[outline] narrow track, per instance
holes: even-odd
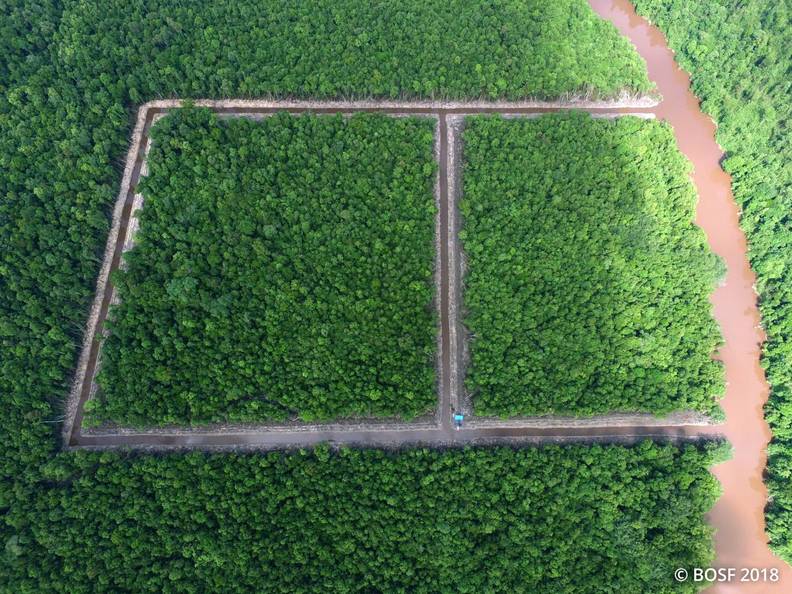
[[[717,429],[703,419],[689,416],[669,417],[665,423],[648,415],[635,415],[632,419],[617,415],[575,420],[551,419],[544,427],[535,420],[496,422],[455,430],[452,425],[452,411],[462,407],[460,374],[462,340],[456,336],[460,297],[458,267],[461,251],[456,242],[456,195],[462,184],[453,159],[459,159],[448,146],[460,143],[454,126],[448,125],[451,119],[458,122],[463,115],[499,114],[505,117],[529,117],[572,109],[583,110],[599,117],[637,116],[654,118],[654,111],[643,106],[633,107],[579,104],[543,106],[523,106],[512,104],[445,103],[436,105],[351,103],[328,106],[297,101],[257,106],[247,102],[243,106],[211,101],[196,101],[198,105],[207,105],[224,117],[263,117],[275,112],[333,114],[375,113],[437,117],[439,171],[437,186],[439,207],[437,229],[440,240],[438,245],[440,333],[438,367],[438,408],[431,426],[421,426],[371,419],[359,423],[304,426],[240,426],[158,429],[137,432],[124,430],[102,433],[97,430],[82,432],[84,403],[92,396],[100,346],[98,339],[86,340],[84,372],[75,384],[73,422],[67,424],[67,447],[96,448],[126,447],[152,449],[205,448],[249,448],[264,449],[307,446],[323,442],[397,447],[408,444],[430,444],[441,445],[514,442],[621,441],[648,438],[691,440],[718,435]],[[119,267],[127,236],[136,186],[142,171],[152,123],[179,103],[171,102],[151,102],[140,109],[140,133],[130,152],[131,175],[128,186],[119,198],[117,233],[107,253],[112,254],[108,274]],[[92,335],[99,336],[113,296],[113,290],[107,278],[96,298],[100,301]]]
[[[560,443],[633,443],[646,439],[676,442],[718,438],[718,433],[710,428],[679,427],[607,427],[558,429],[554,428],[503,428],[448,430],[383,430],[343,432],[315,430],[298,433],[255,432],[247,433],[221,433],[194,435],[162,435],[140,434],[104,436],[80,436],[80,447],[100,449],[111,447],[124,447],[160,450],[206,449],[211,450],[234,450],[249,449],[260,450],[308,447],[319,444],[369,446],[392,448],[423,445],[444,447],[467,445],[478,445]]]

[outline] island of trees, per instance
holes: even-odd
[[[630,117],[607,120],[574,113],[526,120],[489,117],[467,118],[464,134],[464,161],[461,240],[468,260],[464,294],[467,330],[471,333],[471,364],[467,382],[477,414],[509,416],[559,413],[581,415],[619,411],[639,411],[660,414],[676,410],[695,410],[717,415],[717,397],[723,390],[722,366],[711,358],[721,338],[708,301],[723,267],[709,250],[703,232],[693,223],[696,195],[689,178],[689,165],[677,149],[671,128],[659,122]]]
[[[126,265],[114,278],[120,303],[109,311],[109,335],[103,346],[99,396],[91,402],[93,419],[136,425],[167,424],[379,416],[411,418],[432,411],[436,404],[434,363],[436,316],[433,312],[433,282],[436,167],[433,154],[435,119],[361,114],[352,117],[280,114],[257,121],[244,118],[221,120],[207,109],[189,108],[172,112],[153,128],[148,175],[139,186],[145,200],[134,248],[124,255]]]

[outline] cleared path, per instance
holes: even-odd
[[[438,244],[436,284],[439,306],[438,407],[433,419],[412,424],[377,420],[321,425],[245,426],[157,429],[138,431],[123,429],[101,433],[96,430],[82,431],[84,403],[95,393],[94,378],[96,374],[102,326],[115,295],[107,276],[121,264],[123,252],[133,243],[131,235],[138,225],[133,212],[142,199],[134,194],[139,177],[145,174],[149,132],[154,121],[182,103],[174,100],[150,102],[141,107],[119,196],[86,339],[64,429],[64,438],[69,447],[97,448],[124,447],[155,449],[192,448],[273,448],[305,446],[320,443],[396,446],[418,443],[440,445],[471,443],[591,441],[626,441],[643,438],[696,439],[719,434],[706,417],[692,413],[679,413],[660,419],[647,414],[615,414],[583,419],[554,417],[507,420],[472,418],[461,431],[453,428],[452,411],[470,408],[462,400],[462,340],[458,335],[459,321],[461,250],[457,241],[458,224],[457,195],[461,187],[459,166],[460,125],[464,115],[499,114],[505,117],[530,117],[571,109],[587,111],[596,117],[654,117],[654,110],[647,107],[657,101],[644,98],[631,102],[576,102],[564,103],[518,102],[356,102],[269,101],[195,101],[197,105],[210,107],[222,117],[263,117],[276,112],[335,114],[366,112],[433,117],[437,119],[436,153],[439,163],[436,186],[438,209],[436,225]]]

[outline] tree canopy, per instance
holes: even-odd
[[[484,5],[417,0],[369,3],[362,0],[293,2],[134,0],[7,0],[0,24],[0,219],[0,389],[4,406],[0,421],[0,437],[6,448],[0,454],[0,476],[6,493],[34,488],[37,469],[58,445],[58,423],[72,378],[94,289],[133,119],[140,103],[161,97],[344,96],[419,97],[554,96],[594,89],[604,97],[622,90],[641,91],[650,88],[642,60],[612,26],[597,18],[583,0],[556,2],[510,0]]]
[[[301,579],[327,579],[327,590],[349,591],[353,576],[386,576],[392,584],[444,584],[459,574],[459,552],[468,552],[476,571],[462,577],[473,585],[528,583],[559,593],[559,579],[568,580],[567,591],[603,588],[586,576],[610,570],[627,553],[637,552],[614,586],[622,591],[680,591],[690,587],[671,583],[666,567],[704,565],[711,556],[710,532],[701,519],[716,493],[705,455],[669,446],[658,467],[655,445],[642,454],[608,454],[583,446],[555,458],[530,449],[509,455],[526,462],[497,463],[499,454],[480,449],[476,454],[409,452],[422,462],[382,464],[383,452],[358,453],[360,462],[348,469],[325,451],[290,455],[167,455],[58,451],[64,397],[69,390],[137,105],[160,97],[345,96],[553,97],[590,90],[599,96],[649,89],[643,62],[611,26],[595,18],[583,0],[475,3],[430,1],[342,2],[118,0],[5,0],[0,25],[0,361],[0,516],[0,540],[4,545],[0,590],[14,592],[85,592],[106,590],[205,591],[239,584],[240,590],[264,574],[289,593],[307,588]],[[580,563],[573,540],[551,538],[548,526],[578,504],[585,511],[566,524],[587,539],[588,551],[611,551],[606,555],[589,555],[585,571],[569,573],[569,558]],[[481,457],[474,474],[483,478],[470,489],[470,475],[460,488],[457,476],[466,456]],[[407,520],[430,501],[441,509],[443,522],[432,524]],[[535,539],[548,563],[511,561]],[[535,506],[516,508],[512,475],[520,478],[516,494]],[[384,522],[353,530],[370,517],[369,505]],[[611,464],[592,485],[589,467]],[[488,557],[477,557],[467,543],[471,534]],[[315,545],[318,535],[339,536],[325,547]],[[582,500],[570,500],[572,484],[579,484]],[[402,529],[395,546],[385,529]],[[637,493],[651,483],[650,498]],[[432,566],[434,551],[445,554]],[[530,500],[527,489],[542,496]]]
[[[707,246],[705,236],[694,223],[696,193],[689,179],[690,167],[676,147],[671,127],[659,122],[630,117],[607,120],[576,113],[520,120],[486,116],[465,120],[461,242],[467,257],[464,300],[468,312],[465,322],[471,334],[471,363],[467,383],[477,413],[502,416],[559,413],[584,415],[617,411],[665,412],[688,409],[714,413],[723,385],[721,365],[711,358],[721,338],[708,301],[722,268]]]
[[[108,93],[136,102],[164,94],[238,96],[278,95],[324,97],[353,95],[391,97],[556,97],[567,94],[589,94],[599,98],[652,91],[643,60],[613,25],[597,17],[584,0],[502,0],[490,3],[472,3],[465,0],[391,0],[373,3],[365,0],[315,0],[300,3],[291,0],[190,2],[183,3],[172,0],[83,0],[67,10],[57,37],[59,58],[76,70],[89,69],[103,77]]]
[[[109,311],[109,335],[102,348],[101,388],[92,417],[139,425],[239,421],[283,420],[295,417],[310,420],[349,416],[417,416],[435,407],[433,281],[435,203],[434,119],[361,114],[352,117],[278,114],[255,122],[247,118],[219,119],[207,109],[177,109],[153,127],[148,175],[138,187],[145,198],[134,248],[124,255],[126,265],[114,278],[120,303]]]
[[[634,447],[593,445],[445,450],[414,449],[398,452],[322,448],[294,453],[142,456],[84,453],[48,464],[44,475],[50,482],[29,503],[32,541],[17,543],[29,563],[13,591],[57,592],[281,592],[285,594],[324,592],[491,592],[565,594],[585,592],[696,592],[698,583],[677,584],[672,574],[677,567],[705,567],[713,560],[712,533],[703,516],[719,494],[719,484],[706,468],[724,454],[719,446],[673,446],[644,442]]]

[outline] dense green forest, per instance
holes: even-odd
[[[153,127],[148,175],[139,186],[145,201],[135,247],[125,255],[127,267],[114,278],[121,303],[109,311],[109,335],[104,343],[94,419],[136,425],[299,419],[322,420],[350,416],[417,416],[435,408],[433,282],[435,204],[434,119],[361,114],[352,117],[279,114],[257,122],[244,118],[220,120],[208,108],[173,111]]]
[[[31,533],[41,549],[22,542],[17,545],[28,554],[26,576],[19,575],[14,592],[281,592],[287,594],[325,592],[489,592],[567,594],[586,592],[660,593],[697,591],[695,583],[677,585],[672,574],[677,567],[706,567],[713,558],[710,529],[703,516],[719,495],[719,485],[706,468],[725,454],[720,445],[678,447],[644,442],[634,447],[593,445],[451,450],[412,449],[397,453],[344,449],[336,453],[324,448],[290,454],[222,455],[194,454],[122,458],[117,454],[79,454],[47,466],[45,476],[51,483],[30,506]]]
[[[762,360],[772,389],[765,413],[774,435],[769,450],[768,484],[772,500],[767,510],[768,530],[773,550],[792,563],[792,218],[792,137],[788,128],[792,111],[792,63],[789,58],[792,45],[792,7],[789,2],[724,0],[693,2],[682,0],[636,0],[637,8],[666,32],[670,46],[676,50],[679,63],[692,75],[693,88],[703,107],[718,123],[717,140],[726,152],[723,167],[732,175],[734,195],[743,209],[741,222],[749,240],[751,264],[757,275],[763,324],[768,335]]]
[[[296,541],[309,537],[296,523],[290,532],[271,530],[282,519],[255,495],[268,481],[285,480],[312,458],[121,454],[58,452],[63,400],[68,391],[107,232],[136,105],[157,97],[234,97],[288,94],[303,96],[551,96],[594,88],[603,96],[621,87],[637,90],[649,88],[641,61],[611,26],[594,19],[583,0],[556,2],[515,0],[481,4],[437,0],[371,3],[350,0],[327,2],[124,0],[5,0],[0,26],[0,396],[3,408],[0,417],[0,540],[3,544],[1,592],[99,591],[107,579],[132,586],[157,572],[179,586],[152,578],[147,584],[160,591],[200,591],[225,568],[239,575],[267,571],[267,565],[244,555],[256,543],[263,555],[275,555],[289,536]],[[680,591],[657,562],[657,550],[677,550],[673,563],[703,564],[710,554],[708,530],[697,520],[712,501],[714,488],[702,458],[690,472],[679,471],[678,492],[664,485],[646,501],[650,531],[635,523],[626,524],[633,534],[606,558],[590,555],[589,574],[606,571],[629,551],[651,548],[640,565],[648,587],[623,586],[620,591]],[[597,504],[612,485],[633,490],[648,476],[663,476],[647,455],[635,456],[632,476],[621,466],[608,483],[598,483]],[[556,591],[551,580],[585,578],[562,563],[528,563],[521,575]],[[476,503],[484,507],[508,481],[512,466],[485,464]],[[322,493],[322,505],[340,504],[321,482],[302,478],[287,503],[296,507]],[[533,489],[561,489],[558,479],[581,480],[581,462],[596,464],[601,455],[580,447],[572,472],[551,474]],[[412,561],[427,563],[427,555],[415,553],[409,562],[371,563],[360,571],[410,577]],[[433,481],[444,455],[432,454],[438,465],[409,467],[397,480]],[[587,536],[601,535],[602,517],[592,511],[576,516],[575,528]],[[364,521],[364,505],[327,515],[336,524]],[[379,464],[366,459],[354,484],[366,489]],[[561,559],[575,552],[575,542],[546,538]],[[435,546],[448,536],[448,521],[421,537]],[[451,547],[455,576],[474,557]],[[496,584],[501,572],[483,570],[464,579]],[[286,578],[312,578],[295,557]],[[504,555],[518,555],[522,550],[507,545],[520,534],[505,529]],[[532,536],[546,519],[540,513],[525,527]],[[420,577],[435,581],[447,578],[429,566]],[[211,526],[192,542],[193,522]],[[560,514],[550,498],[543,498],[545,513]],[[192,493],[203,507],[190,508],[184,492]],[[413,542],[412,524],[405,524],[403,542]],[[335,465],[332,486],[347,479]],[[223,543],[220,557],[212,556],[211,543]],[[636,576],[634,558],[623,580]],[[328,548],[340,565],[347,556]],[[617,521],[624,507],[608,508]],[[266,534],[255,530],[250,521],[268,527]],[[314,514],[312,527],[328,527]],[[457,493],[451,493],[447,505],[458,503]],[[227,504],[237,488],[244,494]],[[601,582],[588,582],[589,589],[601,588]],[[335,581],[340,592],[348,582]],[[621,475],[641,478],[622,482]]]
[[[289,0],[198,2],[183,3],[172,0],[90,0],[77,3],[64,17],[58,41],[59,57],[68,66],[83,67],[89,60],[107,83],[109,92],[127,93],[132,102],[173,93],[184,96],[200,94],[240,97],[275,94],[323,97],[354,95],[392,97],[555,97],[566,94],[619,95],[621,91],[644,92],[652,90],[641,58],[611,24],[596,17],[584,0],[500,0],[489,3],[472,3],[466,0],[390,0],[372,3],[365,0],[313,0],[305,3]]]
[[[471,365],[466,383],[478,414],[508,416],[558,413],[589,414],[622,411],[666,412],[691,409],[714,413],[723,387],[721,365],[711,357],[721,338],[708,300],[722,268],[708,248],[703,232],[693,223],[696,194],[689,177],[690,166],[678,150],[669,125],[637,118],[595,119],[581,112],[526,120],[508,120],[496,116],[467,118],[465,127],[461,241],[469,263],[464,283],[465,323],[471,334]]]

